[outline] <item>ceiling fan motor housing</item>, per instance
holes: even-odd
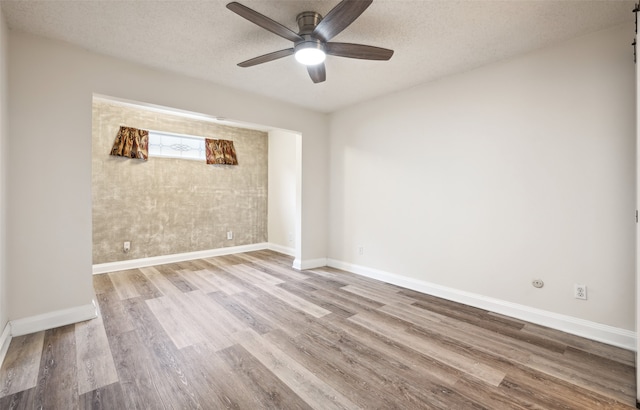
[[[299,29],[299,35],[303,36],[312,33],[316,26],[319,24],[323,17],[319,13],[310,11],[306,11],[301,13],[297,15],[297,22]]]
[[[314,48],[322,51],[326,53],[325,45],[321,40],[313,38],[309,35],[303,35],[304,41],[297,42],[294,46],[294,53],[302,49]]]
[[[321,39],[316,38],[312,34],[315,28],[320,22],[322,20],[322,16],[318,12],[305,11],[297,15],[297,23],[299,27],[299,34],[303,39],[303,41],[299,41],[294,44],[294,53],[304,49],[316,49],[325,53],[326,51],[324,43]]]

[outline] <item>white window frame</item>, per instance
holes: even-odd
[[[169,158],[202,161],[206,161],[206,150],[204,137],[150,130],[149,131],[148,156],[159,158]]]

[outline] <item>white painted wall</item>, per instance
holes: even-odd
[[[633,25],[623,25],[492,65],[341,110],[330,117],[330,166],[329,257],[338,261],[384,271],[435,284],[629,330],[635,327],[634,317],[635,99],[632,53]],[[588,301],[573,299],[573,283],[588,285]],[[533,278],[542,278],[546,285],[540,291],[530,285]],[[357,254],[358,246],[364,247],[364,255]]]
[[[640,167],[637,160],[640,159],[640,147],[638,143],[640,140],[640,66],[637,62],[635,65],[635,85],[636,119],[635,123],[636,127],[635,139],[636,143],[636,194],[636,210],[640,209],[640,191],[638,187],[640,184]],[[638,262],[638,255],[640,255],[640,224],[636,223],[635,249],[636,261],[635,272],[636,284],[635,288],[636,300],[635,308],[636,316],[636,345],[635,343],[636,352],[640,352],[640,337],[638,337],[638,331],[640,328],[640,298],[637,296],[640,295],[640,265]],[[640,403],[640,367],[636,358],[636,408]],[[637,44],[638,38],[637,32],[634,39]]]
[[[297,165],[296,146],[299,135],[292,132],[280,130],[269,131],[268,143],[268,223],[268,242],[291,255],[295,256],[296,240],[296,205]]]
[[[8,116],[7,111],[7,73],[8,39],[9,34],[1,8],[0,11],[0,333],[4,329],[8,321],[7,288],[7,275],[6,226],[7,190],[6,186],[7,170],[7,139],[8,131],[7,120]]]
[[[326,257],[327,221],[327,145],[328,121],[325,115],[210,83],[148,68],[86,51],[63,43],[12,31],[9,37],[9,120],[8,246],[12,301],[9,307],[9,318],[13,320],[88,303],[92,298],[91,271],[91,101],[94,93],[196,112],[251,123],[298,131],[303,135],[302,154],[303,167],[302,224],[301,250],[303,260]]]

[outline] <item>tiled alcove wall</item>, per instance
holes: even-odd
[[[93,102],[92,159],[93,264],[110,262],[267,242],[268,133],[264,132],[221,125],[104,101],[98,100]],[[213,138],[233,140],[237,152],[239,166],[216,166],[193,160],[154,158],[144,161],[109,156],[116,133],[121,125],[153,130]],[[131,241],[130,253],[123,253],[123,241]],[[226,240],[226,231],[233,231],[233,240]]]

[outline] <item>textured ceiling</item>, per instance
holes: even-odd
[[[259,55],[290,47],[292,43],[258,27],[225,8],[227,0],[191,1],[127,1],[115,0],[59,1],[2,1],[1,5],[9,28],[68,42],[89,50],[253,92],[323,112],[330,112],[358,102],[525,53],[559,41],[634,20],[633,1],[540,0],[534,1],[441,1],[377,0],[351,25],[332,41],[368,44],[395,50],[394,56],[388,62],[366,61],[329,56],[326,62],[327,82],[313,85],[304,67],[290,57],[249,68],[239,68],[237,63]],[[298,32],[295,16],[302,11],[316,11],[325,16],[339,1],[277,0],[238,0],[243,4]]]

